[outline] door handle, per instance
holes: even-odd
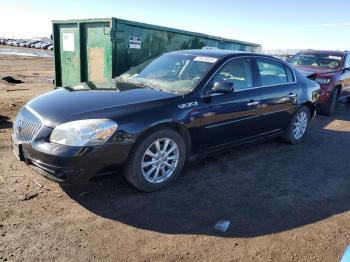
[[[260,102],[258,101],[252,101],[248,103],[247,102],[247,106],[252,106],[260,104]]]
[[[297,96],[297,94],[293,93],[291,93],[287,96],[290,98],[296,98]]]

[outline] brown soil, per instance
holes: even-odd
[[[121,175],[106,178],[82,187],[62,188],[40,176],[13,156],[10,142],[11,122],[21,106],[30,99],[53,88],[48,79],[53,77],[52,59],[8,56],[0,56],[0,77],[9,75],[26,83],[13,85],[0,81],[0,261],[180,261],[338,261],[350,241],[350,163],[349,159],[350,137],[350,107],[343,102],[339,104],[334,117],[317,116],[303,145],[290,146],[277,139],[261,144],[235,150],[230,153],[202,160],[187,166],[181,177],[170,187],[155,193],[140,193],[127,183]],[[221,219],[232,221],[226,233],[220,233],[213,229],[215,223]],[[29,89],[18,91],[7,90]]]

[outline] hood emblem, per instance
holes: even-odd
[[[22,130],[23,129],[22,124],[23,121],[22,120],[18,120],[17,123],[16,130],[14,130],[18,133],[20,133]]]

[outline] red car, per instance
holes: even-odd
[[[319,101],[319,112],[329,116],[333,114],[337,100],[341,97],[347,97],[348,104],[350,101],[350,51],[325,51],[309,50],[298,53],[287,61],[306,74],[314,73],[315,80],[321,87],[321,95]]]

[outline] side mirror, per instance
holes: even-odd
[[[230,82],[216,82],[211,90],[210,94],[211,93],[230,93],[234,92],[234,83]]]

